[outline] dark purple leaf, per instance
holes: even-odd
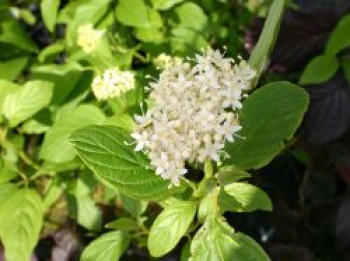
[[[338,74],[330,81],[322,85],[313,86],[306,88],[310,95],[310,105],[308,111],[305,116],[299,132],[300,137],[310,142],[317,143],[325,143],[336,139],[342,136],[346,132],[350,125],[350,87],[343,75]]]

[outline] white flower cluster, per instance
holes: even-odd
[[[256,72],[242,60],[238,63],[229,58],[224,58],[222,53],[218,50],[209,49],[202,55],[196,55],[195,65],[191,66],[190,62],[184,61],[173,67],[168,67],[161,73],[158,81],[150,84],[152,91],[150,95],[152,106],[144,116],[135,116],[138,126],[132,137],[136,140],[137,146],[134,150],[148,153],[152,165],[160,176],[165,179],[169,179],[175,186],[179,185],[179,178],[186,173],[185,162],[191,162],[195,161],[204,162],[207,158],[218,162],[226,141],[233,142],[235,133],[241,129],[237,116],[237,110],[242,107],[241,101],[244,96],[244,91],[249,89]]]
[[[104,32],[105,31],[94,29],[92,24],[88,24],[80,25],[77,30],[78,34],[77,44],[82,48],[85,53],[89,54],[93,52],[96,48]]]
[[[135,84],[135,78],[133,73],[129,71],[121,71],[117,68],[112,68],[105,70],[103,74],[95,76],[92,83],[92,90],[95,96],[99,100],[104,100],[116,97],[125,92],[134,88]]]
[[[162,54],[158,55],[154,61],[155,65],[159,68],[161,69],[165,69],[169,67],[172,67],[180,65],[183,61],[184,60],[180,57],[175,56],[173,57],[168,55],[164,53],[160,53]]]

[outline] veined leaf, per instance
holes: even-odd
[[[187,201],[176,201],[171,205],[164,209],[154,222],[151,228],[147,244],[151,255],[155,257],[159,257],[164,255],[172,250],[176,246],[187,230],[191,223],[193,219],[196,212],[196,206],[195,202]]]
[[[68,137],[75,131],[86,126],[99,123],[104,121],[105,117],[103,113],[100,109],[95,106],[91,105],[81,105],[71,110],[62,112],[59,117],[55,122],[51,129],[46,133],[43,144],[40,151],[40,158],[50,162],[56,163],[60,163],[70,161],[75,158],[76,154],[72,146],[69,144]]]
[[[79,155],[85,163],[95,174],[100,180],[109,185],[116,188],[121,192],[141,200],[152,200],[163,199],[178,190],[176,189],[169,189],[169,182],[156,175],[150,167],[149,161],[145,155],[139,152],[135,152],[133,145],[127,145],[134,141],[127,132],[119,128],[111,126],[90,126],[74,133],[70,138],[71,141]]]
[[[130,241],[128,235],[123,232],[119,231],[114,231],[112,232],[106,233],[101,236],[88,245],[83,252],[82,256],[80,260],[83,261],[117,261],[121,256],[128,246]]]
[[[301,122],[308,105],[308,94],[301,88],[293,84],[286,82],[274,82],[261,87],[245,100],[240,116],[240,122],[242,129],[238,134],[243,138],[237,138],[233,143],[227,143],[225,149],[230,157],[224,161],[225,165],[232,165],[242,170],[259,168],[269,163],[284,147],[284,140],[290,140]]]
[[[271,201],[266,193],[260,189],[252,185],[244,183],[234,183],[229,185],[222,187],[219,193],[218,201],[222,212],[228,211],[237,212],[251,212],[257,210],[272,211],[272,205]]]
[[[43,205],[42,200],[36,191],[28,189],[22,189],[8,196],[6,200],[0,208],[0,237],[5,247],[5,257],[7,261],[29,261],[31,256],[39,238],[39,234],[42,226],[43,212]]]
[[[52,83],[44,81],[29,81],[22,87],[6,96],[4,100],[3,106],[2,110],[5,116],[9,121],[9,125],[12,127],[16,126],[20,123],[32,116],[40,110],[47,106],[50,102],[52,96],[53,90]]]
[[[201,261],[205,260],[216,261],[225,261],[229,260],[242,261],[269,261],[269,258],[261,247],[250,238],[240,233],[234,233],[234,230],[224,221],[219,217],[215,218],[208,218],[204,224],[194,237],[191,246],[191,256],[189,261]]]

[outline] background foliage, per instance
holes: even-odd
[[[192,251],[192,260],[228,260],[233,257],[238,260],[269,260],[255,241],[261,243],[273,260],[348,260],[349,226],[346,220],[349,206],[346,196],[349,173],[347,131],[350,123],[349,102],[349,15],[344,15],[349,8],[346,2],[319,1],[311,7],[302,1],[290,2],[287,12],[282,17],[284,1],[276,1],[267,22],[267,29],[262,30],[263,18],[268,12],[271,1],[181,0],[79,0],[7,1],[0,2],[0,67],[1,149],[0,172],[0,237],[8,261],[36,260],[78,260],[83,248],[82,260],[115,260],[121,257],[127,260],[147,260],[151,255],[162,260],[187,259]],[[188,201],[190,188],[168,190],[168,183],[144,167],[149,163],[145,156],[134,152],[123,141],[131,141],[128,134],[133,127],[132,114],[141,113],[139,104],[145,97],[145,75],[157,76],[155,58],[162,53],[183,57],[190,56],[209,45],[227,49],[226,56],[248,58],[253,46],[257,45],[249,60],[262,76],[259,86],[246,101],[241,114],[243,129],[242,136],[253,138],[228,145],[225,150],[232,155],[216,175],[218,187],[209,179],[202,183],[201,201]],[[90,90],[93,74],[114,66],[135,72],[138,87],[124,96],[104,102],[97,102]],[[77,28],[87,22],[106,33],[95,55],[86,55],[77,44]],[[216,217],[207,218],[212,206],[209,198],[217,192],[221,213],[228,222]],[[312,99],[296,140],[293,135],[307,107],[307,95],[297,84],[304,86]],[[260,211],[254,214],[241,213],[259,210],[271,211],[272,205],[268,195],[256,186],[266,189],[276,208],[272,214]],[[190,179],[197,183],[203,174],[193,168]],[[245,171],[262,168],[254,171],[252,185],[245,183],[250,174]],[[148,200],[159,201],[177,193],[182,196],[157,203]],[[335,214],[341,202],[336,227]],[[227,259],[217,257],[218,251]],[[249,237],[237,231],[245,232],[256,240]],[[192,238],[191,246],[186,238]]]

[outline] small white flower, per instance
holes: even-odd
[[[88,24],[80,25],[77,30],[78,34],[77,44],[82,48],[85,53],[89,54],[93,52],[96,48],[101,38],[104,33],[104,31],[94,29],[92,24]]]
[[[183,61],[166,67],[157,80],[149,85],[151,90],[150,99],[151,106],[144,116],[134,116],[138,127],[132,135],[137,142],[136,150],[144,150],[148,155],[157,175],[170,180],[173,185],[178,186],[181,177],[187,173],[185,162],[197,161],[203,163],[207,158],[219,162],[226,141],[233,142],[236,134],[241,128],[236,110],[242,107],[242,99],[247,95],[243,92],[251,87],[251,81],[255,76],[255,71],[249,67],[245,61],[235,64],[233,59],[226,58],[218,51],[209,50],[202,55],[196,55],[194,61],[195,65],[191,66],[189,62]]]
[[[102,75],[98,75],[94,77],[92,84],[92,90],[95,96],[99,100],[104,100],[116,97],[125,92],[134,88],[135,84],[135,80],[134,76],[131,72],[127,71],[121,71],[117,68],[106,69]]]

